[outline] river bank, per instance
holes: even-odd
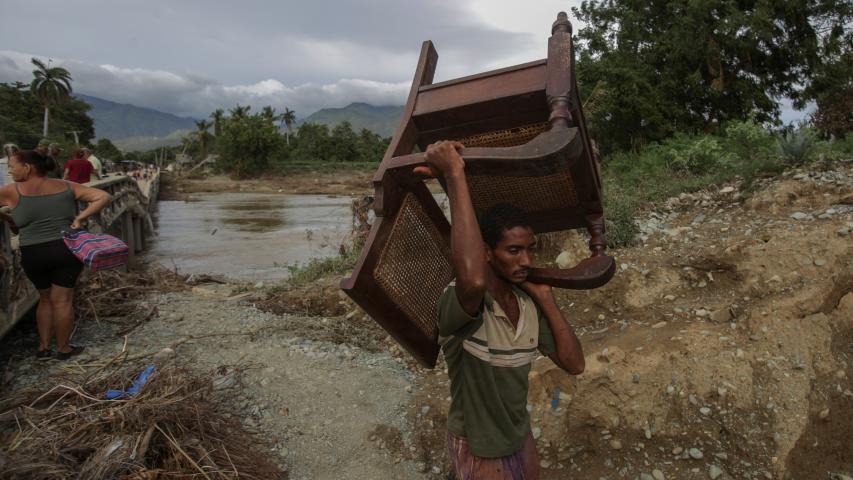
[[[374,171],[356,170],[337,170],[335,171],[313,171],[297,172],[286,175],[269,175],[256,178],[235,180],[226,175],[216,175],[200,174],[189,177],[179,177],[168,173],[163,175],[160,196],[161,200],[185,200],[195,193],[213,193],[222,192],[306,194],[349,195],[368,195],[373,193],[371,182]]]

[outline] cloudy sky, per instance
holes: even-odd
[[[145,2],[124,0],[3,0],[3,19],[0,28],[0,82],[32,80],[30,58],[35,56],[66,68],[72,73],[74,91],[122,103],[129,103],[181,115],[203,118],[216,108],[232,108],[236,103],[294,109],[301,118],[322,107],[341,107],[357,100],[383,106],[404,104],[423,40],[432,39],[440,56],[435,81],[448,79],[545,57],[550,26],[559,10],[567,11],[580,0],[538,0],[529,3],[516,0],[359,0],[245,0],[238,2],[212,2],[200,0],[149,0]]]

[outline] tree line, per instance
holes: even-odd
[[[266,106],[256,113],[251,113],[251,107],[238,105],[227,112],[219,108],[210,114],[210,118],[196,121],[196,131],[183,138],[181,150],[199,161],[212,153],[217,155],[216,167],[225,172],[240,176],[281,171],[294,164],[344,163],[376,163],[381,159],[390,140],[382,137],[367,129],[356,132],[349,122],[343,122],[331,128],[322,124],[304,123],[293,129],[296,122],[295,112],[287,108],[280,115],[272,106]]]

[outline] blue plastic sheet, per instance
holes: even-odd
[[[117,390],[111,389],[106,392],[105,397],[107,399],[116,399],[125,398],[136,395],[148,381],[150,377],[156,370],[156,365],[151,364],[142,371],[133,382],[132,386],[125,390]]]

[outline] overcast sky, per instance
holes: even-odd
[[[418,0],[243,0],[239,2],[215,2],[200,0],[3,0],[0,28],[0,82],[22,81],[28,83],[32,78],[31,56],[65,67],[72,73],[74,91],[118,102],[147,107],[179,115],[203,118],[216,108],[229,109],[238,103],[252,105],[255,111],[268,104],[281,111],[288,106],[302,118],[323,107],[342,107],[356,101],[380,105],[400,105],[405,102],[423,39],[432,39],[440,56],[435,81],[439,81],[544,58],[551,24],[560,10],[569,12],[580,0]],[[785,107],[782,120],[803,116]]]
[[[149,0],[145,2],[121,0],[3,0],[3,17],[0,35],[0,82],[32,80],[32,56],[66,67],[72,74],[74,91],[122,103],[128,103],[186,116],[204,118],[215,108],[232,108],[236,103],[294,109],[301,118],[323,107],[340,107],[358,101],[379,105],[404,104],[423,40],[432,39],[439,54],[436,81],[544,58],[551,24],[560,10],[568,11],[580,1],[454,0],[332,0],[211,2],[200,0]]]

